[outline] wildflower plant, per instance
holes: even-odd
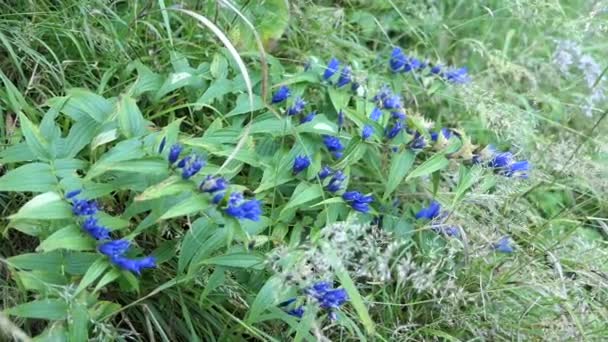
[[[530,237],[573,228],[572,220],[559,218],[544,222],[527,218],[520,204],[535,196],[533,183],[541,171],[524,149],[497,135],[483,135],[468,122],[460,122],[457,111],[468,106],[440,96],[471,94],[470,103],[485,96],[476,85],[479,67],[465,59],[440,59],[423,48],[411,51],[395,46],[380,46],[372,53],[323,53],[324,58],[309,57],[302,63],[260,54],[261,69],[231,45],[202,62],[199,55],[171,53],[170,73],[156,72],[142,60],[128,64],[131,75],[108,90],[68,89],[37,107],[14,95],[7,103],[19,122],[16,143],[0,153],[6,172],[0,178],[0,191],[16,193],[19,205],[8,217],[8,232],[27,236],[28,248],[6,259],[11,279],[29,294],[4,311],[8,315],[45,321],[43,335],[57,331],[66,340],[87,340],[103,331],[124,331],[126,316],[149,320],[134,325],[158,328],[159,339],[202,340],[227,326],[236,327],[226,339],[265,339],[275,333],[281,340],[380,339],[438,339],[429,335],[438,330],[450,339],[504,339],[513,325],[494,324],[490,311],[509,315],[507,295],[522,288],[533,293],[524,281],[511,282],[509,277],[523,267],[524,253],[558,253],[551,244],[533,246]],[[483,317],[483,334],[457,323],[464,314]],[[176,306],[183,316],[173,322],[162,316]],[[542,295],[539,306],[557,307],[555,298]],[[244,34],[236,24],[228,41]],[[597,66],[588,61],[585,67],[597,75]],[[524,308],[541,317],[535,304]],[[172,17],[167,17],[165,27],[171,32]],[[529,311],[517,311],[519,322]],[[532,220],[534,231],[525,228]]]

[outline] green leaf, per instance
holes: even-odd
[[[82,229],[74,225],[71,225],[60,229],[52,234],[47,238],[38,246],[37,250],[47,252],[57,249],[63,249],[81,251],[89,251],[95,249],[95,244],[92,238],[84,233]]]
[[[76,121],[78,121],[85,117],[89,117],[100,123],[105,121],[111,114],[113,110],[113,103],[106,99],[86,89],[78,88],[74,88],[67,91],[68,99],[61,111]],[[56,98],[55,101],[61,101],[64,99]]]
[[[148,188],[142,193],[135,197],[135,201],[144,201],[154,199],[186,192],[193,191],[193,186],[192,182],[183,180],[180,176],[175,175],[168,178],[162,182],[154,185]]]
[[[329,135],[334,135],[338,133],[338,129],[336,124],[325,117],[325,115],[319,114],[311,121],[297,126],[296,132],[301,133],[305,132],[318,134]]]
[[[87,308],[84,304],[78,303],[70,306],[70,321],[68,321],[68,325],[69,331],[70,341],[88,341],[88,326],[90,318]]]
[[[73,125],[64,141],[65,148],[59,155],[66,158],[70,158],[74,157],[85,147],[92,141],[99,127],[99,123],[88,117],[84,117]]]
[[[36,196],[22,206],[16,214],[9,216],[9,219],[13,220],[18,219],[44,219],[48,220],[59,219],[63,219],[72,217],[71,207],[58,193],[52,192],[47,192]]]
[[[81,280],[77,288],[75,293],[77,294],[79,293],[90,285],[103,274],[107,270],[110,265],[106,257],[100,255],[98,259],[90,266]]]
[[[99,162],[93,165],[87,174],[86,179],[91,179],[101,175],[109,171],[119,171],[143,174],[149,174],[160,175],[168,173],[168,166],[166,161],[159,158],[153,157],[152,158],[140,159],[115,162],[114,163],[108,162]]]
[[[118,269],[114,268],[112,268],[100,279],[93,292],[97,292],[102,288],[113,281],[120,277],[121,273]]]
[[[197,99],[196,104],[210,104],[215,99],[224,96],[224,95],[232,92],[233,88],[233,82],[230,80],[224,79],[220,79],[213,82],[209,87],[203,94],[202,96]],[[199,109],[203,107],[202,106],[194,107]]]
[[[225,228],[221,228],[216,230],[210,237],[200,242],[198,251],[191,261],[188,270],[188,274],[193,274],[202,261],[214,252],[223,246],[224,247],[229,234],[229,229]]]
[[[408,149],[397,153],[392,154],[391,163],[388,178],[386,184],[385,192],[383,197],[386,199],[398,186],[404,178],[412,166],[414,162],[415,158],[415,153]]]
[[[233,253],[235,254],[230,254],[213,257],[200,262],[203,264],[224,266],[229,267],[246,268],[263,269],[264,265],[265,258],[257,254],[247,253]]]
[[[224,283],[225,279],[225,269],[222,267],[216,267],[215,269],[209,278],[199,298],[199,303],[201,303],[201,306],[207,296],[214,290]]]
[[[257,295],[252,304],[247,315],[246,323],[253,323],[267,308],[277,305],[278,295],[282,289],[283,283],[279,276],[274,276],[269,279],[260,290]]]
[[[455,191],[455,196],[453,200],[453,204],[456,204],[464,195],[469,188],[473,185],[478,182],[481,177],[483,169],[479,166],[475,165],[468,170],[466,166],[462,165],[460,167],[458,184]]]
[[[22,162],[35,160],[36,156],[25,142],[20,142],[22,143],[17,143],[5,148],[4,150],[0,151],[0,163],[5,164]]]
[[[119,128],[125,137],[130,138],[140,136],[146,133],[145,125],[145,121],[142,114],[139,109],[136,102],[133,98],[126,96],[122,96],[117,103],[116,110]]]
[[[21,254],[7,259],[10,265],[18,268],[30,270],[37,270],[51,272],[66,272],[72,274],[83,274],[87,271],[91,264],[99,258],[99,254],[95,253],[75,252],[59,250],[55,250],[47,253],[31,253]]]
[[[237,98],[236,104],[235,108],[227,114],[226,113],[226,117],[229,117],[245,113],[249,113],[251,109],[251,111],[256,111],[261,109],[265,107],[265,106],[260,96],[253,95],[253,105],[251,108],[249,102],[249,98],[247,94],[240,94]]]
[[[208,207],[209,203],[207,198],[201,195],[196,194],[184,200],[173,206],[166,212],[161,216],[159,220],[164,220],[175,217],[188,215],[205,209]]]
[[[314,184],[300,183],[295,189],[292,196],[287,204],[282,210],[279,217],[281,217],[290,209],[295,208],[303,204],[314,200],[321,197],[323,194],[323,190],[320,184]]]
[[[5,310],[4,312],[10,315],[25,318],[33,318],[51,320],[62,320],[67,318],[68,305],[63,299],[45,299],[43,300],[37,300],[12,307]]]
[[[131,89],[133,96],[136,97],[148,92],[154,93],[158,91],[163,83],[163,79],[161,75],[155,73],[150,69],[139,61],[135,61],[135,67],[136,67],[138,76],[136,80]]]
[[[30,163],[8,172],[7,174],[0,178],[0,191],[31,192],[43,192],[50,191],[56,188],[57,184],[57,180],[53,173],[49,164],[43,163]]]
[[[50,152],[50,146],[47,140],[41,135],[39,128],[32,123],[21,111],[18,115],[21,125],[21,130],[25,138],[26,142],[30,149],[36,156],[39,160],[47,160],[53,157]]]
[[[437,154],[427,160],[415,169],[407,176],[406,181],[411,179],[428,175],[434,172],[444,168],[448,166],[449,162],[442,154]]]
[[[193,257],[198,251],[201,245],[205,242],[212,232],[211,228],[213,227],[212,222],[208,219],[203,217],[195,221],[184,237],[181,245],[179,258],[178,261],[178,270],[180,273],[184,271]]]

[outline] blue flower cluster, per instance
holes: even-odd
[[[286,113],[290,116],[293,116],[298,114],[301,113],[306,105],[306,101],[300,97],[297,97],[291,107],[288,108]]]
[[[508,151],[506,152],[498,152],[492,145],[488,145],[485,149],[474,155],[472,161],[476,164],[484,164],[493,169],[499,174],[508,177],[528,178],[528,172],[531,168],[531,164],[526,160],[516,161],[512,153]]]
[[[122,269],[130,271],[140,276],[142,270],[146,268],[156,268],[156,263],[155,258],[152,256],[136,259],[131,259],[123,255],[129,250],[130,242],[126,240],[114,240],[106,242],[99,246],[98,250],[103,254],[109,257],[110,261],[115,265]]]
[[[429,64],[428,62],[424,62],[414,57],[410,57],[404,54],[401,48],[395,47],[392,52],[389,62],[389,69],[395,73],[402,72],[419,71],[425,69]],[[430,74],[436,75],[453,84],[464,84],[470,82],[470,76],[468,75],[468,71],[466,67],[456,68],[445,68],[440,65],[435,65],[430,68]]]
[[[336,318],[335,310],[338,309],[349,300],[349,298],[345,290],[341,288],[334,289],[331,283],[325,281],[321,281],[304,290],[304,292],[309,298],[313,299],[320,308],[328,311],[330,319],[335,320]],[[288,314],[300,318],[303,316],[304,312],[303,306],[298,306],[287,311]],[[295,302],[297,298],[292,298],[278,305],[281,307],[285,307]]]
[[[311,162],[310,158],[307,156],[303,155],[301,156],[297,156],[294,161],[292,169],[294,175],[308,168]]]
[[[460,237],[460,227],[444,224],[444,223],[448,216],[448,214],[441,211],[441,205],[436,201],[432,201],[428,207],[423,208],[415,214],[416,219],[423,219],[432,220],[431,229],[437,233],[441,233],[447,236],[454,237]]]
[[[354,210],[359,212],[366,213],[370,210],[369,205],[374,200],[372,195],[364,195],[357,191],[347,191],[341,196]]]
[[[185,157],[177,163],[177,167],[182,169],[182,178],[186,180],[190,178],[201,170],[206,164],[204,160],[199,156],[194,155],[190,155]],[[183,149],[182,145],[174,144],[170,149],[168,157],[168,162],[172,165],[178,160]]]
[[[223,210],[229,215],[235,218],[240,219],[248,219],[254,221],[259,221],[260,217],[262,213],[261,206],[261,202],[256,199],[246,201],[242,193],[238,192],[234,192],[230,194],[227,208]]]
[[[514,250],[512,246],[511,245],[511,241],[509,237],[510,236],[503,236],[498,242],[493,245],[494,249],[499,252],[509,254],[514,252]]]
[[[334,157],[338,159],[342,157],[344,148],[339,138],[327,135],[323,135],[323,142],[329,152],[331,152]]]
[[[76,190],[66,193],[66,199],[72,201],[72,210],[75,215],[81,217],[85,217],[81,227],[93,238],[99,241],[106,241],[99,246],[99,251],[103,254],[108,256],[113,264],[120,268],[134,273],[140,275],[142,269],[147,268],[154,268],[156,265],[154,257],[149,256],[141,259],[130,259],[124,256],[130,245],[129,241],[121,240],[110,240],[110,233],[109,229],[99,224],[98,220],[94,215],[98,213],[99,209],[96,201],[76,198],[82,190]]]
[[[319,178],[323,181],[327,178],[331,176],[324,188],[327,191],[331,193],[335,193],[341,190],[344,182],[347,178],[343,171],[339,170],[334,170],[329,167],[325,165],[318,174]]]

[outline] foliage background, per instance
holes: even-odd
[[[1,189],[2,227],[0,267],[3,315],[13,320],[1,324],[6,334],[40,335],[40,340],[217,340],[270,339],[487,340],[601,340],[607,336],[607,182],[606,100],[589,103],[591,96],[605,88],[608,4],[604,1],[517,0],[513,1],[238,1],[235,11],[220,1],[74,1],[7,1],[0,3],[0,88]],[[349,185],[377,195],[376,210],[398,198],[401,202],[392,230],[377,232],[362,251],[371,255],[368,268],[386,264],[398,274],[400,261],[408,261],[420,273],[410,282],[385,279],[362,279],[346,268],[369,318],[362,314],[352,297],[335,323],[324,316],[297,321],[276,308],[277,297],[262,309],[254,304],[259,294],[281,292],[281,300],[293,295],[297,289],[284,281],[285,272],[258,262],[278,253],[283,258],[332,240],[320,233],[325,221],[360,218],[339,205],[326,206],[322,215],[306,200],[280,221],[281,211],[302,179],[294,179],[263,194],[266,205],[262,225],[242,224],[255,242],[250,249],[240,237],[198,260],[235,253],[244,259],[193,265],[183,259],[189,232],[204,230],[198,211],[157,220],[173,202],[159,204],[161,209],[135,207],[139,195],[165,178],[168,169],[153,156],[162,134],[176,141],[178,121],[181,142],[209,157],[208,173],[220,169],[249,120],[269,118],[279,110],[262,99],[283,82],[294,83],[296,91],[307,91],[309,105],[324,115],[329,127],[336,121],[335,96],[316,78],[306,79],[303,65],[312,60],[313,71],[321,70],[332,55],[352,65],[356,75],[369,78],[370,91],[387,79],[404,91],[412,109],[441,126],[459,128],[480,145],[494,144],[532,162],[535,168],[526,182],[498,177],[487,172],[478,174],[466,195],[457,195],[464,171],[454,163],[440,172],[439,186],[425,177],[402,183],[392,195],[382,198],[389,174],[380,172],[370,177],[364,160],[351,160]],[[46,240],[71,220],[60,200],[43,211],[22,211],[37,192],[8,184],[6,175],[48,152],[48,145],[35,152],[22,147],[41,136],[46,140],[60,131],[67,139],[69,162],[53,166],[68,191],[97,166],[101,182],[87,194],[100,198],[108,215],[106,224],[124,236],[135,236],[139,248],[160,258],[160,266],[138,278],[121,273],[119,280],[95,288],[102,275],[79,287],[92,262],[70,262],[66,239]],[[406,52],[436,62],[468,67],[473,81],[464,88],[422,83],[388,73],[387,62],[393,46],[401,46]],[[448,205],[469,237],[470,246],[434,237],[426,226],[412,219],[414,213],[435,196]],[[294,156],[291,146],[299,138],[318,155],[310,173],[329,157],[308,133],[278,134],[275,126],[260,125],[244,143],[250,151],[272,142],[279,144],[277,155]],[[235,184],[253,191],[262,183],[270,158],[255,168],[246,155],[238,155],[222,172]],[[254,85],[256,109],[250,117],[246,83],[232,54],[214,34],[180,8],[202,14],[217,25],[242,56]],[[142,155],[152,163],[103,169],[103,158],[121,141],[127,154],[131,137],[142,137]],[[95,134],[76,135],[78,105],[108,117],[108,126],[93,123]],[[506,233],[513,237],[517,252],[506,256],[494,253],[488,246]],[[571,41],[581,52],[569,65],[559,58],[560,42]],[[46,190],[40,169],[19,173],[13,182],[33,181]],[[76,101],[71,116],[68,109],[45,125],[45,118],[64,101]],[[371,145],[378,159],[388,163],[391,155],[379,138]],[[404,254],[397,257],[384,254],[389,244],[397,242]],[[358,136],[357,126],[349,115],[344,136]],[[253,30],[236,12],[248,19],[261,39],[265,54],[261,54]],[[121,123],[114,115],[141,119],[135,123]],[[599,62],[600,72],[594,71],[583,54]],[[54,266],[65,277],[59,282],[48,271]],[[120,135],[101,135],[119,126]],[[22,304],[34,301],[43,304],[32,309]],[[190,248],[203,249],[198,238]],[[9,216],[21,212],[21,220]],[[343,274],[337,283],[345,286]]]

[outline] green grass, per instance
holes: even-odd
[[[302,340],[601,340],[607,336],[608,302],[608,200],[607,100],[599,103],[592,117],[585,116],[582,106],[590,91],[582,74],[561,75],[552,60],[558,40],[573,40],[603,65],[601,79],[607,77],[604,57],[608,52],[603,25],[608,16],[583,1],[342,1],[295,1],[237,2],[235,9],[253,23],[264,49],[263,55],[250,26],[231,8],[211,1],[117,2],[68,0],[0,3],[0,69],[4,78],[0,91],[0,176],[30,161],[27,156],[7,157],[7,151],[29,137],[23,122],[15,123],[19,111],[40,127],[49,105],[74,88],[85,88],[107,99],[133,97],[144,119],[153,122],[141,135],[146,149],[155,149],[162,134],[178,134],[170,125],[181,119],[180,140],[210,155],[210,167],[251,191],[264,182],[263,174],[275,164],[274,156],[288,155],[290,145],[322,150],[309,135],[294,130],[276,138],[278,127],[255,133],[255,123],[282,114],[268,102],[277,85],[303,77],[293,88],[306,93],[309,104],[335,122],[337,95],[305,77],[302,66],[311,60],[312,70],[321,72],[332,55],[349,62],[371,93],[386,81],[407,95],[408,115],[419,113],[442,127],[457,127],[482,146],[489,144],[514,151],[535,165],[529,180],[521,181],[479,173],[467,164],[471,185],[458,193],[467,175],[454,160],[439,173],[401,182],[394,193],[382,200],[392,154],[379,140],[369,143],[368,153],[347,162],[350,187],[375,194],[378,211],[385,206],[384,230],[336,246],[321,228],[333,221],[369,219],[350,214],[342,204],[305,202],[282,218],[283,207],[296,193],[314,194],[313,188],[296,188],[302,178],[260,191],[269,223],[256,232],[256,225],[225,225],[230,234],[214,249],[199,228],[201,216],[216,220],[218,211],[190,213],[159,221],[154,207],[137,207],[135,198],[148,187],[162,181],[154,174],[138,178],[119,173],[99,177],[99,184],[113,186],[99,192],[104,209],[127,224],[115,222],[120,236],[132,235],[142,251],[152,252],[163,262],[140,278],[124,275],[94,293],[95,282],[76,296],[82,274],[70,276],[65,285],[54,283],[52,272],[30,272],[11,263],[11,257],[33,252],[63,222],[12,221],[8,219],[36,194],[27,191],[1,192],[0,282],[2,310],[41,298],[58,298],[70,306],[68,319],[54,321],[7,314],[14,325],[0,324],[3,333],[10,334],[20,329],[28,336],[78,334],[71,327],[81,305],[92,320],[84,327],[91,340],[155,340]],[[321,314],[315,319],[312,304],[300,322],[276,307],[277,301],[296,294],[310,258],[321,268],[340,259],[345,269],[330,274],[351,296],[334,323]],[[473,83],[466,87],[451,87],[389,74],[386,63],[394,45],[421,59],[469,68]],[[451,222],[464,228],[462,239],[444,239],[412,217],[432,196],[452,206]],[[232,53],[209,29],[174,7],[193,10],[217,25],[243,58],[256,96],[269,93],[259,110],[248,114],[246,83]],[[233,253],[245,253],[244,263],[279,254],[284,265],[276,269],[270,261],[247,268],[212,263],[186,266],[187,273],[180,269],[188,238],[194,251],[210,248],[198,261]],[[145,89],[184,72],[197,75],[180,89],[157,93]],[[89,167],[100,161],[120,139],[93,149],[85,148],[75,156]],[[235,80],[230,92],[214,100],[198,101],[207,88],[224,77]],[[517,248],[514,254],[495,253],[490,246],[504,234],[510,234]],[[64,114],[53,121],[65,135],[76,124]],[[354,109],[342,136],[359,132],[353,120],[359,109]],[[202,138],[219,125],[233,128],[206,140]],[[24,283],[22,273],[31,273],[38,286]],[[31,225],[49,230],[41,235],[30,234]],[[371,269],[367,277],[357,273],[362,264]],[[244,114],[228,114],[241,103]],[[387,267],[391,279],[380,276],[382,267]],[[401,200],[397,208],[390,209],[393,199]],[[407,262],[411,273],[399,273]],[[330,197],[322,191],[316,202]]]

